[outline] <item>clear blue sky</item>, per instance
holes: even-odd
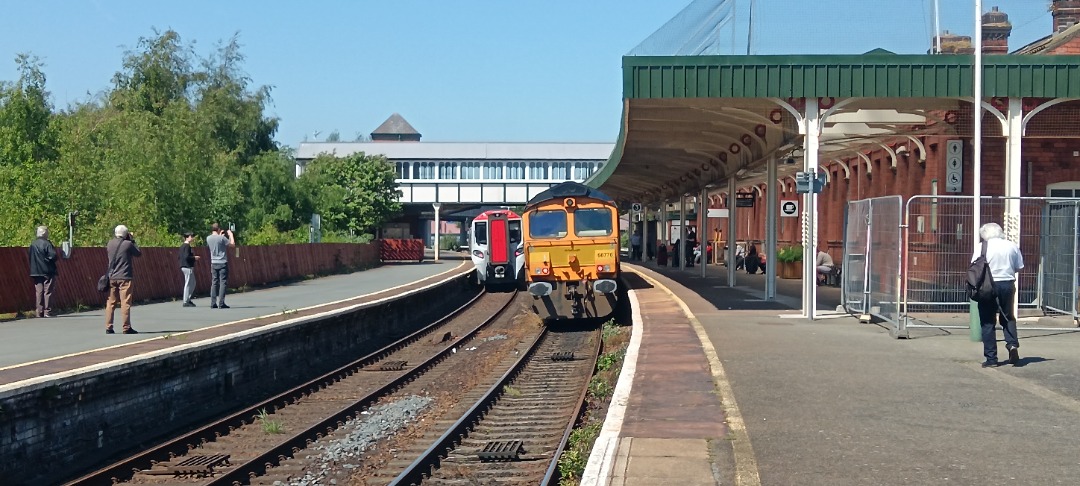
[[[59,109],[109,87],[112,75],[120,68],[123,52],[156,29],[175,29],[185,41],[196,41],[196,51],[203,56],[218,42],[239,33],[246,70],[256,85],[271,85],[274,102],[268,113],[282,119],[277,141],[293,147],[319,129],[321,139],[336,129],[345,141],[370,132],[395,111],[401,114],[429,141],[575,141],[612,142],[617,138],[621,108],[621,57],[688,5],[688,0],[411,1],[205,1],[165,2],[90,0],[23,0],[5,5],[0,41],[0,80],[15,80],[15,53],[28,52],[43,58],[54,105]],[[860,53],[879,47],[900,53],[923,53],[930,47],[932,0],[756,0],[753,52],[759,54]],[[1014,49],[1050,33],[1049,0],[983,0],[984,10],[999,5],[1014,25],[1009,47]],[[941,28],[969,36],[973,31],[973,0],[941,0]],[[738,54],[746,53],[745,29],[749,0],[737,0],[736,21],[741,30],[727,31]]]

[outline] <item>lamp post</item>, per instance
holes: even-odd
[[[978,247],[980,242],[978,231],[981,221],[981,141],[982,131],[981,127],[982,109],[982,45],[981,0],[975,0],[975,32],[973,38],[974,47],[973,98],[974,103],[973,134],[973,230],[974,247]]]

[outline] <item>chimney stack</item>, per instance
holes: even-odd
[[[1008,54],[1008,38],[1011,32],[1012,27],[1007,15],[999,10],[997,6],[994,6],[991,11],[982,15],[982,31],[983,53],[988,54]],[[1080,4],[1080,0],[1073,3]]]
[[[1059,33],[1080,22],[1080,0],[1053,0],[1050,10],[1053,18],[1053,33]]]

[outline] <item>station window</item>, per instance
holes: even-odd
[[[457,163],[451,162],[439,162],[439,179],[456,179],[455,171],[456,172]]]
[[[548,167],[546,163],[542,162],[529,162],[529,173],[530,179],[537,180],[548,180]]]
[[[554,162],[552,165],[552,172],[551,179],[557,181],[564,181],[570,179],[570,170],[569,163],[565,162]]]
[[[511,162],[507,164],[507,179],[516,179],[520,180],[525,178],[525,170],[524,163],[520,162]]]
[[[1062,182],[1050,184],[1047,187],[1047,193],[1049,197],[1058,198],[1080,198],[1080,182],[1074,181]]]
[[[554,211],[535,211],[528,214],[530,228],[529,229],[530,237],[535,238],[560,238],[566,236],[567,232],[567,217],[565,211],[559,210]]]
[[[460,177],[462,179],[480,179],[480,168],[478,162],[461,162]]]
[[[497,180],[503,179],[502,170],[502,163],[486,162],[484,164],[484,179],[488,179]]]

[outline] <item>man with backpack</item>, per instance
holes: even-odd
[[[1024,267],[1022,255],[1017,245],[1005,238],[1001,226],[995,223],[986,223],[978,230],[983,243],[975,251],[972,257],[973,269],[981,265],[980,258],[985,258],[985,272],[980,276],[975,276],[977,280],[991,278],[992,292],[988,292],[989,284],[979,281],[973,281],[969,274],[969,284],[973,289],[973,298],[978,304],[985,360],[982,364],[983,368],[998,366],[997,351],[996,326],[999,316],[1009,357],[1007,364],[1018,365],[1019,360],[1016,321],[1014,306],[1017,290],[1015,279],[1018,271]],[[981,286],[984,290],[979,292]]]

